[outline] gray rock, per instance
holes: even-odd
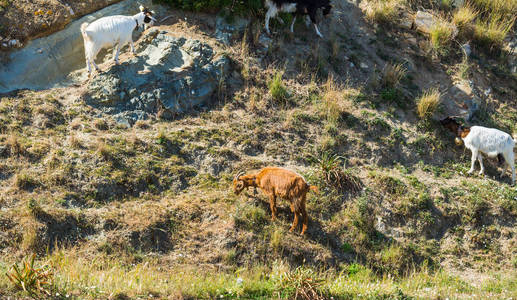
[[[146,119],[157,114],[169,119],[175,115],[187,112],[193,108],[206,106],[214,99],[213,94],[217,91],[219,84],[230,72],[230,60],[225,56],[216,56],[212,48],[208,45],[196,40],[172,37],[162,32],[150,31],[142,39],[146,39],[148,35],[155,36],[137,56],[119,65],[115,65],[105,72],[98,74],[90,82],[88,88],[87,103],[100,109],[105,113],[113,115],[118,122],[131,126],[138,120]]]
[[[408,30],[412,29],[413,24],[413,20],[409,18],[403,17],[401,19],[399,24],[401,28],[408,29]]]
[[[267,51],[267,49],[271,46],[272,42],[272,40],[269,36],[265,34],[261,34],[259,37],[258,42],[258,44],[262,46],[263,49],[261,50]]]
[[[415,17],[414,23],[416,27],[417,30],[424,33],[429,34],[431,28],[435,23],[433,15],[429,13],[421,11],[418,11]]]
[[[249,19],[237,18],[233,18],[232,22],[228,22],[227,19],[220,14],[216,19],[216,25],[215,38],[220,42],[226,45],[229,45],[232,39],[242,34],[249,23]]]
[[[431,14],[426,12],[420,11],[419,10],[415,16],[415,18],[414,23],[417,30],[423,33],[428,34],[430,33],[432,27],[436,25],[437,23],[437,19]],[[453,38],[457,35],[458,31],[456,27],[452,24],[449,24],[453,32]]]

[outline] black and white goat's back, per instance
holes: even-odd
[[[290,27],[292,33],[294,29],[294,24],[296,20],[297,15],[308,15],[312,23],[314,24],[315,30],[318,36],[323,37],[323,35],[321,34],[317,25],[317,17],[316,19],[318,9],[323,9],[323,15],[328,15],[332,7],[329,0],[265,0],[265,5],[268,9],[267,14],[266,12],[265,26],[267,33],[270,34],[269,25],[269,19],[276,17],[279,12],[283,12],[292,13],[294,17]]]

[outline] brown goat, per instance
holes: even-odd
[[[278,167],[265,167],[255,174],[244,175],[240,173],[235,176],[233,180],[233,189],[235,194],[239,195],[244,188],[253,187],[259,187],[269,198],[270,206],[272,213],[272,221],[276,218],[277,209],[276,208],[276,201],[277,197],[289,200],[291,209],[294,215],[294,220],[289,232],[291,232],[296,228],[300,217],[302,218],[302,230],[301,234],[303,235],[307,229],[308,221],[308,216],[306,210],[306,195],[309,190],[318,193],[317,187],[309,185],[302,176],[294,172]]]

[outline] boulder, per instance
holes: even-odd
[[[426,34],[430,33],[433,26],[437,25],[439,20],[431,14],[423,11],[418,11],[416,15],[415,16],[414,24],[416,28],[416,30]],[[453,24],[449,23],[447,25],[451,28],[453,33],[453,37],[457,36],[458,30]]]
[[[429,13],[421,11],[418,11],[415,17],[414,23],[417,30],[423,33],[429,34],[430,33],[430,29],[435,25],[435,21],[433,15]]]
[[[89,82],[87,94],[85,98],[88,104],[100,109],[105,113],[113,115],[118,122],[131,126],[138,120],[145,119],[157,115],[167,118],[190,111],[193,107],[202,107],[208,105],[215,99],[214,94],[230,70],[230,60],[225,56],[217,55],[210,46],[197,40],[169,36],[165,31],[160,32],[156,29],[147,32],[140,44],[143,50],[137,49],[138,55],[97,75]]]

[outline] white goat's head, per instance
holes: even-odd
[[[156,13],[153,11],[151,11],[147,8],[141,5],[140,6],[139,8],[144,17],[143,18],[143,24],[141,24],[147,28],[153,26],[156,21],[157,23],[157,20],[152,16]]]

